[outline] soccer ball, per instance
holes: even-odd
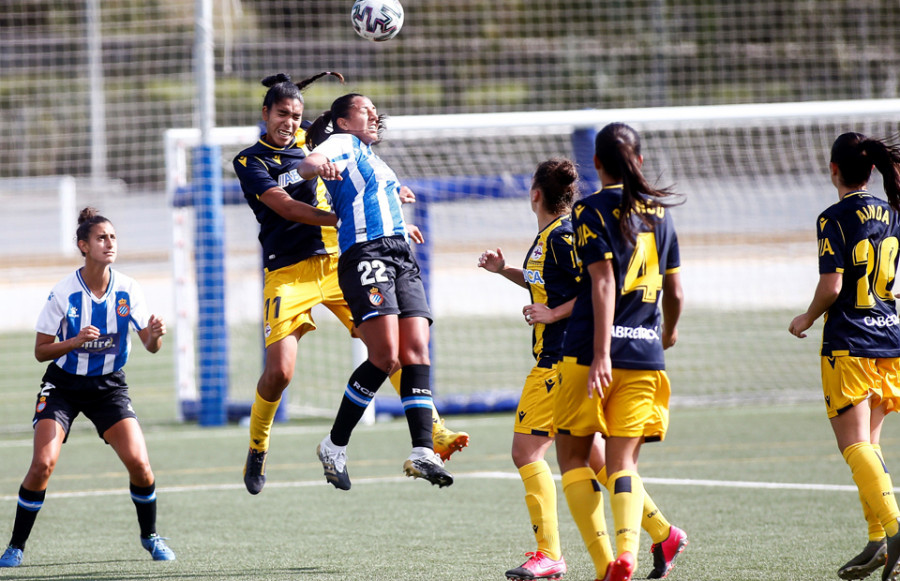
[[[398,0],[355,0],[351,14],[351,20],[356,33],[363,38],[377,42],[387,41],[396,36],[401,30],[404,20],[404,9]]]

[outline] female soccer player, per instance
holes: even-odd
[[[141,545],[157,560],[175,560],[175,555],[156,531],[156,499],[155,482],[144,438],[130,399],[123,369],[130,352],[130,327],[135,328],[145,348],[152,353],[159,352],[166,329],[164,321],[148,312],[143,293],[136,281],[110,268],[117,255],[116,232],[109,220],[89,207],[80,212],[76,234],[78,248],[84,257],[84,266],[55,285],[39,316],[36,326],[35,356],[38,361],[51,361],[42,379],[34,417],[34,451],[31,465],[21,485],[12,536],[7,549],[0,559],[0,567],[14,567],[21,564],[25,545],[44,500],[48,483],[72,423],[79,413],[83,413],[95,426],[101,438],[114,449],[129,473],[131,497],[137,510]]]
[[[265,464],[269,446],[271,429],[283,392],[294,375],[299,337],[317,328],[310,311],[315,305],[322,304],[332,311],[345,326],[353,332],[353,319],[339,287],[337,277],[338,246],[335,225],[338,219],[332,212],[324,186],[317,180],[303,180],[296,170],[306,155],[305,133],[301,126],[304,103],[301,91],[319,78],[330,74],[344,81],[340,73],[322,72],[294,85],[285,73],[264,78],[262,84],[269,88],[263,100],[262,115],[266,130],[257,143],[239,153],[233,164],[245,197],[260,225],[259,239],[262,246],[265,271],[263,317],[266,351],[264,369],[258,382],[250,419],[250,445],[244,469],[244,484],[251,494],[258,494],[265,485]],[[435,411],[432,426],[435,445],[445,458],[468,444],[469,434],[449,431]]]
[[[361,336],[368,348],[368,358],[351,375],[330,434],[319,445],[317,453],[325,469],[326,479],[338,488],[347,489],[350,483],[346,467],[346,448],[352,431],[383,381],[400,367],[400,394],[409,427],[413,449],[403,468],[407,475],[425,479],[442,487],[452,484],[453,479],[434,450],[431,435],[432,394],[430,384],[429,329],[432,319],[417,263],[409,246],[407,226],[401,213],[400,183],[392,169],[371,150],[384,128],[383,120],[368,97],[354,93],[337,98],[329,110],[318,117],[307,131],[307,143],[314,148],[299,166],[300,176],[309,180],[319,177],[325,180],[339,221],[338,238],[341,254],[338,266],[339,282]]]
[[[663,350],[675,344],[682,301],[677,237],[667,210],[673,192],[653,188],[642,175],[639,136],[630,126],[616,122],[603,128],[596,137],[594,161],[603,189],[575,204],[572,215],[576,252],[586,279],[575,301],[563,344],[553,418],[557,431],[557,452],[566,500],[594,563],[598,580],[627,581],[633,576],[645,493],[636,467],[640,446],[645,439],[663,439],[668,423],[669,382],[664,369]],[[589,462],[596,433],[605,436],[606,465],[618,556],[614,558],[604,519],[601,486]],[[684,546],[674,538],[675,555]],[[659,306],[662,301],[662,322]]]
[[[522,269],[507,266],[501,249],[484,251],[477,264],[488,271],[500,274],[518,285],[529,289],[533,302],[522,309],[526,322],[533,327],[532,344],[536,364],[526,379],[517,410],[511,455],[526,489],[526,504],[537,543],[537,551],[526,553],[529,558],[523,565],[505,572],[508,579],[556,579],[567,572],[561,550],[558,529],[556,487],[550,468],[544,458],[554,439],[553,406],[562,341],[579,286],[580,268],[576,258],[570,212],[576,193],[577,169],[571,160],[555,158],[539,164],[533,178],[530,194],[531,207],[537,218],[539,232],[528,252]],[[648,578],[660,578],[669,573],[677,555],[687,542],[685,532],[669,524],[647,494],[643,514],[643,527],[652,535],[655,566]],[[591,457],[591,466],[601,484],[606,484],[603,443],[597,438]]]
[[[839,569],[838,574],[842,579],[862,579],[883,565],[882,579],[894,581],[900,574],[900,528],[898,507],[879,443],[881,430],[886,413],[900,409],[900,329],[893,290],[900,244],[900,148],[856,133],[844,133],[836,139],[831,148],[830,174],[840,200],[818,215],[819,280],[808,310],[791,321],[788,331],[800,339],[820,316],[825,315],[821,353],[822,380],[826,409],[839,449],[852,472],[869,526],[869,542],[862,552]],[[882,175],[887,202],[869,194],[866,189],[874,165]]]
[[[524,484],[526,504],[537,543],[537,551],[526,553],[528,560],[520,566],[505,572],[508,579],[556,579],[566,573],[566,565],[561,552],[557,513],[556,485],[549,467],[544,458],[553,441],[552,403],[562,339],[576,293],[579,268],[574,254],[573,235],[569,213],[576,194],[578,174],[574,163],[567,159],[554,158],[538,164],[530,190],[530,207],[537,217],[538,233],[527,255],[522,269],[507,266],[501,248],[485,251],[479,259],[478,266],[490,272],[497,273],[530,291],[531,303],[522,309],[526,323],[532,326],[532,348],[536,363],[526,379],[517,409],[512,446],[512,457]]]

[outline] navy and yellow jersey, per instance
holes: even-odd
[[[897,267],[900,227],[897,212],[891,209],[887,202],[863,191],[847,193],[840,201],[820,213],[817,224],[820,274],[837,273],[842,274],[842,287],[837,299],[826,312],[821,353],[825,357],[847,355],[858,357],[883,358],[900,356],[900,326],[892,290]]]
[[[574,250],[574,238],[570,215],[565,215],[557,218],[537,235],[528,253],[523,266],[524,276],[529,288],[532,303],[543,303],[552,309],[574,298],[578,290],[579,271]],[[534,358],[547,366],[560,360],[562,343],[567,323],[565,319],[551,324],[537,323],[533,325],[532,342]]]
[[[636,216],[632,216],[637,234],[633,243],[625,239],[619,225],[622,184],[607,187],[575,204],[572,214],[576,253],[582,267],[582,281],[565,336],[563,352],[564,356],[577,358],[579,364],[590,365],[593,357],[593,332],[594,323],[590,279],[587,267],[598,261],[611,260],[616,280],[616,301],[611,343],[611,359],[613,368],[655,370],[665,370],[661,333],[661,314],[658,306],[662,292],[664,276],[680,270],[680,259],[677,237],[668,211],[662,207],[646,208],[645,215],[650,219],[651,229]]]
[[[336,230],[332,227],[314,226],[286,220],[260,201],[260,196],[269,189],[280,186],[294,199],[331,212],[330,200],[324,185],[320,180],[302,180],[297,168],[307,154],[302,139],[306,135],[297,133],[299,138],[285,148],[277,148],[265,142],[262,138],[254,145],[240,152],[233,162],[234,169],[240,181],[244,196],[253,211],[260,226],[259,240],[262,245],[264,267],[270,271],[297,263],[314,255],[331,254],[338,252]]]

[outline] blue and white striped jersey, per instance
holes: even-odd
[[[333,134],[312,151],[323,155],[340,168],[342,180],[324,181],[332,199],[332,206],[338,218],[338,243],[342,253],[354,244],[379,238],[399,235],[407,237],[406,227],[402,212],[399,195],[400,183],[394,171],[366,145],[352,134]]]
[[[54,363],[68,373],[85,376],[97,376],[112,373],[122,368],[126,363],[130,350],[129,325],[139,331],[148,323],[149,317],[142,290],[134,280],[127,276],[112,270],[109,286],[103,296],[99,298],[93,295],[84,282],[79,269],[56,284],[38,318],[35,328],[37,332],[55,336],[61,342],[77,335],[84,326],[92,325],[98,328],[100,335],[96,340],[87,343],[55,360]]]

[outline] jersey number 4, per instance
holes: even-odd
[[[862,240],[853,247],[853,265],[866,267],[865,275],[861,276],[857,282],[856,291],[856,308],[874,308],[876,296],[884,300],[891,300],[893,296],[889,288],[896,275],[896,264],[900,243],[896,237],[889,237],[880,242],[877,250],[869,239]]]
[[[655,303],[659,292],[663,285],[663,276],[659,268],[659,259],[654,232],[637,233],[634,250],[628,265],[622,290],[622,295],[639,290],[643,291],[642,302]]]

